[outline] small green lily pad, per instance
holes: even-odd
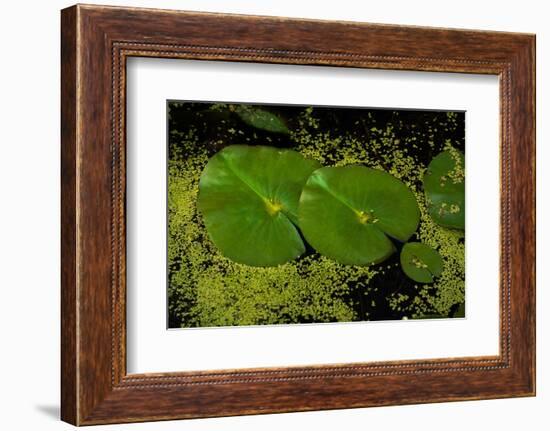
[[[430,163],[424,176],[423,182],[428,204],[428,209],[431,216],[435,222],[444,227],[459,229],[465,229],[465,180],[464,155],[458,150],[452,148],[437,155]]]
[[[253,127],[271,132],[288,134],[289,130],[284,120],[279,116],[262,108],[246,105],[237,105],[234,110],[237,115],[247,124]]]
[[[401,252],[400,259],[402,268],[406,275],[414,281],[422,283],[432,283],[435,277],[439,277],[443,270],[443,260],[438,252],[426,244],[415,242],[411,242],[404,245]]]
[[[305,158],[296,151],[263,146],[234,145],[224,148],[210,159],[201,175],[199,185],[198,208],[202,215],[208,232],[213,242],[223,255],[236,262],[254,266],[275,266],[300,256],[305,250],[305,246],[295,225],[298,220],[298,202],[302,188],[310,174],[320,166],[318,162]]]
[[[454,318],[464,318],[465,316],[465,302],[461,302],[463,303],[460,303],[458,308],[453,315]]]
[[[417,228],[420,214],[416,200],[412,192],[400,181],[386,172],[357,165],[343,167],[326,167],[316,170],[307,181],[300,198],[299,213],[299,224],[306,239],[318,252],[341,263],[355,265],[364,265],[381,262],[396,250],[389,236],[404,242],[412,235]]]

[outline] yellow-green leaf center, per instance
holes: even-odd
[[[426,269],[429,267],[426,264],[416,257],[413,257],[411,263],[417,268],[422,269]]]
[[[274,216],[275,216],[283,209],[283,205],[279,202],[275,200],[271,199],[264,199],[266,209],[269,215]]]
[[[374,215],[372,210],[370,211],[362,211],[354,210],[360,223],[362,224],[366,224],[370,223],[372,224],[377,222],[378,220]]]

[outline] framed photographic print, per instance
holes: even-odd
[[[526,396],[535,395],[535,53],[534,35],[81,5],[62,10],[62,420],[80,425]]]

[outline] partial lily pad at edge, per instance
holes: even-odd
[[[464,155],[458,150],[451,148],[437,155],[429,164],[423,179],[424,188],[428,204],[428,208],[430,215],[435,222],[444,227],[459,229],[465,229],[465,182]]]
[[[305,158],[297,151],[264,146],[233,145],[225,148],[213,156],[208,162],[199,180],[198,209],[202,215],[208,233],[213,242],[223,255],[236,262],[254,266],[275,266],[296,258],[305,252],[305,245],[295,225],[297,221],[298,203],[302,188],[310,174],[320,166],[317,161]]]
[[[281,133],[288,134],[290,132],[284,120],[279,116],[262,108],[246,105],[238,105],[234,108],[234,112],[247,124],[253,127],[275,133]]]
[[[460,303],[457,309],[453,315],[453,318],[464,318],[465,316],[465,302],[461,302],[463,303]]]
[[[404,272],[408,277],[417,282],[424,283],[432,283],[436,277],[439,277],[443,271],[444,262],[439,253],[428,245],[417,242],[411,242],[404,245],[401,251],[400,258],[401,265]]]
[[[300,198],[299,213],[299,225],[307,241],[320,253],[343,264],[358,265],[366,265],[383,261],[396,250],[389,236],[404,242],[414,233],[418,226],[420,214],[417,202],[412,192],[399,180],[386,172],[357,165],[342,167],[326,167],[316,170],[307,181]]]

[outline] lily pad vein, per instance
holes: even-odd
[[[257,195],[261,200],[265,204],[272,204],[269,198],[263,196],[261,192],[256,189],[252,184],[243,177],[242,177],[231,163],[230,160],[224,157],[223,159],[226,165],[233,174],[238,179]],[[290,218],[287,214],[287,210],[281,201],[281,211],[282,215],[286,218],[291,222],[292,222]],[[269,212],[266,207],[266,212],[270,213]]]
[[[319,182],[320,187],[339,202],[345,206],[352,211],[355,215],[359,216],[363,211],[369,211],[367,210],[359,210],[357,209],[349,203],[348,203],[346,199],[333,191],[329,186],[328,188],[326,182],[323,178],[323,181]],[[359,220],[359,223],[370,226],[380,231],[386,235],[389,235],[385,230],[377,226],[372,223],[361,223]]]

